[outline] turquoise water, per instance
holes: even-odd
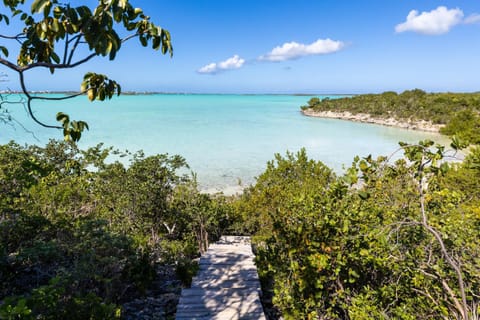
[[[355,155],[388,155],[397,149],[398,141],[414,142],[426,138],[442,140],[438,135],[394,128],[339,120],[304,117],[299,110],[312,97],[306,96],[272,95],[124,95],[107,102],[89,102],[84,96],[67,101],[50,103],[42,102],[35,105],[36,117],[53,124],[57,111],[64,111],[74,119],[87,121],[91,130],[86,132],[79,143],[82,148],[102,143],[123,150],[137,151],[141,149],[148,155],[160,153],[179,154],[186,158],[192,170],[196,172],[201,188],[211,190],[236,190],[240,184],[244,186],[254,182],[254,178],[265,169],[267,161],[273,159],[275,153],[285,154],[287,150],[294,152],[305,146],[310,157],[321,161],[340,172],[343,165],[349,165]],[[35,136],[27,132],[19,126],[11,127],[0,124],[0,144],[13,140],[21,144],[28,143],[45,144],[50,138],[61,138],[61,132],[36,126],[20,105],[13,105],[8,108],[14,117],[28,129],[34,130]]]

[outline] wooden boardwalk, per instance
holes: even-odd
[[[200,258],[198,275],[193,278],[191,288],[182,290],[181,298],[177,307],[176,320],[194,319],[203,320],[210,319],[233,320],[266,320],[260,300],[261,289],[256,267],[249,237],[223,236],[220,241],[211,245],[206,253]]]

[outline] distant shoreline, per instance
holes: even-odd
[[[264,95],[269,96],[303,96],[307,97],[316,96],[324,96],[333,97],[337,96],[341,97],[348,96],[354,96],[358,94],[340,93],[213,93],[185,92],[168,92],[146,91],[126,91],[121,93],[121,95],[225,95],[248,96],[260,96]],[[30,94],[66,94],[64,95],[78,94],[78,92],[74,91],[29,91]],[[0,90],[0,94],[23,94],[23,91],[18,91]]]
[[[301,110],[303,115],[311,117],[346,120],[351,121],[364,123],[375,124],[405,129],[429,132],[439,133],[440,129],[445,125],[440,125],[434,124],[428,121],[423,120],[411,121],[403,121],[392,118],[375,118],[368,114],[364,114],[360,113],[356,114],[353,114],[347,111],[343,112],[323,111],[314,111],[310,109]]]

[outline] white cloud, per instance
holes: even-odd
[[[400,24],[396,25],[395,30],[398,33],[410,31],[428,35],[438,35],[446,33],[453,27],[463,22],[464,12],[458,8],[454,9],[449,9],[444,6],[439,6],[439,7],[429,12],[422,12],[421,14],[416,10],[410,11],[406,19],[406,21]]]
[[[463,22],[466,24],[475,24],[480,23],[480,14],[475,13],[473,14],[472,14],[466,18],[465,18]]]
[[[344,47],[344,43],[340,41],[336,41],[329,39],[320,39],[310,44],[303,44],[295,42],[291,42],[285,43],[281,46],[276,47],[267,54],[259,57],[258,60],[269,61],[276,61],[274,62],[296,59],[305,56],[326,54],[333,53],[340,50]]]
[[[215,73],[217,70],[217,64],[215,63],[211,63],[209,64],[204,66],[197,71],[200,73]]]
[[[236,69],[242,67],[242,66],[245,62],[245,60],[241,58],[237,55],[234,55],[234,56],[224,61],[219,63],[219,69],[225,70],[228,69]]]
[[[197,71],[198,73],[205,74],[215,74],[224,71],[228,70],[241,68],[245,62],[245,60],[241,58],[237,55],[234,55],[234,56],[224,61],[223,61],[216,63],[211,63],[204,66],[198,70]]]

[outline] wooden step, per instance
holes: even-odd
[[[197,319],[201,320],[212,319],[227,319],[232,320],[245,319],[266,320],[260,299],[261,289],[257,271],[254,261],[254,256],[252,252],[249,237],[227,236],[222,236],[218,243],[210,245],[207,251],[199,260],[199,270],[197,276],[193,277],[191,288],[183,289],[177,309],[176,320]]]

